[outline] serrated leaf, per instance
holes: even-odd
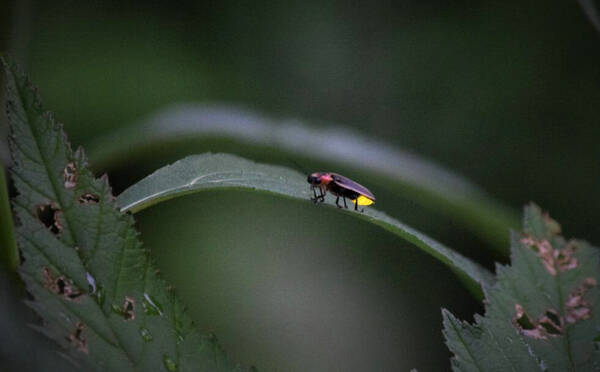
[[[306,176],[284,167],[260,164],[229,154],[204,154],[187,157],[160,169],[129,188],[117,197],[117,201],[123,211],[137,212],[159,202],[191,193],[220,188],[232,188],[249,189],[259,192],[267,192],[288,198],[292,198],[310,202],[311,193],[309,185],[306,181]],[[487,270],[465,257],[410,227],[370,207],[365,207],[363,213],[350,210],[344,212],[349,213],[353,216],[380,226],[405,240],[409,241],[446,264],[475,287],[492,284],[492,275]],[[328,199],[325,205],[334,207],[333,199]]]
[[[17,230],[17,239],[24,258],[20,273],[35,300],[29,304],[47,322],[42,331],[67,348],[87,370],[110,371],[227,371],[240,369],[228,359],[212,337],[199,334],[166,283],[158,277],[147,251],[142,248],[130,215],[119,212],[106,177],[96,179],[89,170],[82,149],[73,152],[62,129],[51,113],[43,109],[36,90],[15,63],[9,60],[4,62],[7,78],[7,109],[10,125],[10,146],[14,162],[12,176],[19,195],[12,202],[20,224]]]
[[[424,207],[431,213],[461,224],[495,248],[501,254],[507,256],[506,242],[507,230],[518,225],[518,219],[513,211],[494,201],[479,188],[462,177],[435,163],[381,141],[343,127],[325,125],[311,126],[299,120],[286,120],[278,121],[259,115],[252,111],[229,106],[188,104],[167,108],[136,125],[118,130],[94,141],[90,146],[90,152],[97,165],[107,168],[119,164],[123,158],[140,161],[159,152],[163,154],[171,148],[190,146],[198,147],[210,140],[210,148],[228,152],[244,152],[244,148],[251,153],[276,153],[285,158],[305,159],[331,165],[353,169],[367,177],[377,179],[396,194]]]
[[[565,240],[560,234],[560,225],[546,215],[534,204],[525,208],[524,229],[523,234],[513,233],[511,241],[511,267],[499,266],[497,270],[497,283],[486,291],[486,313],[484,317],[475,316],[476,325],[458,321],[448,310],[443,310],[444,330],[448,346],[454,354],[452,364],[454,371],[531,371],[535,370],[552,371],[600,371],[600,354],[599,350],[600,332],[600,318],[598,311],[600,304],[600,295],[597,284],[600,279],[600,255],[598,249],[583,241],[575,240]]]

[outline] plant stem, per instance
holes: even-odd
[[[5,270],[10,273],[16,273],[19,263],[19,256],[14,233],[14,225],[9,201],[7,184],[5,174],[4,167],[0,165],[0,264],[3,265]]]

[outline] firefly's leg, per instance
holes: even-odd
[[[314,187],[311,188],[313,192],[314,198],[311,198],[311,199],[315,204],[318,200],[318,197],[316,193],[316,191]]]
[[[343,208],[338,204],[339,200],[339,196],[337,196],[336,201],[336,206],[339,208]]]
[[[355,206],[354,210],[357,211],[358,210],[357,206],[358,208],[358,200],[359,199],[355,200]]]
[[[344,205],[346,209],[348,208],[347,205],[345,197],[343,197]]]
[[[320,194],[321,192],[320,198],[322,199],[319,201],[324,202],[325,197],[326,193],[323,189],[320,189]]]

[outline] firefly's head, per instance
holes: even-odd
[[[328,185],[333,179],[330,173],[328,173],[316,172],[309,175],[307,179],[308,183],[309,183],[313,186]]]

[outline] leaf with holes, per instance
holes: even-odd
[[[475,315],[476,324],[472,325],[458,320],[447,310],[443,310],[445,334],[448,347],[455,355],[451,362],[455,371],[576,371],[600,371],[600,295],[597,284],[600,279],[600,251],[586,242],[578,240],[566,240],[560,235],[560,226],[533,204],[525,209],[524,232],[511,234],[511,267],[497,266],[498,278],[496,285],[486,291],[486,313],[484,317]]]
[[[49,112],[43,110],[37,92],[13,61],[3,61],[7,77],[7,109],[10,125],[10,146],[14,162],[12,176],[19,195],[12,201],[19,223],[17,238],[23,257],[20,273],[34,299],[30,304],[46,322],[40,330],[67,348],[76,363],[86,370],[91,368],[100,371],[229,371],[242,369],[227,358],[212,336],[203,336],[194,327],[178,301],[163,280],[158,278],[148,253],[142,248],[130,215],[119,213],[106,176],[96,180],[87,168],[86,157],[81,149],[73,152],[60,125]]]

